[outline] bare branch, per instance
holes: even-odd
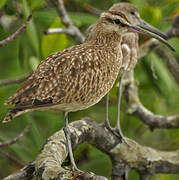
[[[15,164],[20,167],[24,167],[25,163],[26,162],[22,162],[24,161],[18,159],[6,150],[4,150],[0,149],[0,152],[1,156],[8,158],[9,160]]]
[[[40,175],[38,178],[48,179],[55,178],[63,179],[67,176],[67,179],[73,179],[74,175],[74,173],[69,170],[65,169],[61,167],[62,164],[66,158],[68,153],[68,150],[66,144],[66,140],[65,135],[63,130],[57,132],[47,140],[47,144],[45,144],[41,152],[38,156],[36,160],[36,166],[35,164],[36,173]],[[91,135],[93,134],[89,132],[90,128],[90,126],[85,127],[86,122],[84,121],[78,121],[78,123],[73,124],[69,125],[70,130],[72,134],[71,133],[72,141],[72,148],[74,149],[80,144],[84,142],[84,140],[87,140],[87,135]],[[94,174],[82,172],[84,173],[80,174],[79,175],[79,176],[83,175],[83,176],[87,177],[91,176],[92,179],[101,180],[106,178],[102,177],[99,177]],[[94,129],[92,129],[91,128],[92,132],[94,132]],[[81,127],[81,130],[77,128]],[[93,139],[89,137],[91,140]]]
[[[117,137],[101,125],[98,124],[94,121],[88,118],[84,118],[69,124],[72,140],[72,145],[74,150],[80,143],[87,142],[93,145],[97,148],[111,157],[113,164],[116,163],[120,168],[121,164],[125,164],[127,170],[134,169],[140,173],[140,174],[147,175],[146,177],[155,173],[179,173],[179,151],[168,152],[160,151],[141,145],[130,139],[126,138],[129,146],[125,143],[121,143],[118,137]],[[86,173],[72,172],[68,169],[60,167],[66,158],[68,153],[66,145],[66,140],[63,129],[50,136],[47,141],[37,158],[33,163],[33,166],[31,166],[31,174],[36,174],[39,179],[68,179],[78,177],[86,175],[93,177],[90,179],[103,180],[107,179],[104,177],[100,177],[91,173]],[[20,170],[22,176],[17,176],[20,180],[23,176],[28,174],[26,169],[29,165]],[[118,179],[123,179],[120,176],[120,172],[118,172]],[[9,180],[8,177],[3,180]],[[20,175],[19,171],[16,175]],[[35,173],[34,170],[34,163],[35,165]],[[13,174],[10,176],[13,177]]]
[[[0,80],[0,86],[4,86],[17,83],[20,83],[24,81],[29,77],[31,73],[29,73],[12,79]]]
[[[78,43],[82,43],[84,41],[84,37],[80,31],[76,26],[74,26],[71,20],[68,15],[66,10],[64,6],[63,0],[51,0],[51,1],[54,5],[59,15],[60,16],[63,23],[67,28],[68,29],[64,30],[60,28],[57,30],[56,28],[56,31],[50,30],[47,31],[46,34],[49,34],[50,31],[50,34],[55,33],[65,33],[72,36],[76,41]]]
[[[27,180],[31,180],[33,178],[34,174],[33,174],[35,170],[35,161],[27,165],[23,168],[15,173],[12,174],[2,179],[5,180],[21,180],[19,179]]]
[[[165,116],[157,115],[153,113],[144,107],[141,103],[139,99],[138,93],[138,89],[137,84],[134,78],[133,71],[132,71],[127,74],[126,74],[124,82],[125,84],[125,94],[129,108],[128,107],[128,112],[130,115],[134,115],[138,117],[140,119],[152,129],[157,128],[178,128],[179,126],[179,114],[177,115],[169,116]]]
[[[94,7],[87,3],[84,3],[83,8],[87,11],[95,15],[100,16],[100,15],[103,11]]]
[[[16,32],[7,38],[1,41],[0,42],[0,46],[4,46],[5,45],[9,42],[13,40],[24,31],[27,25],[31,19],[32,17],[32,15],[30,15],[27,19]]]
[[[70,28],[65,29],[61,28],[52,28],[48,30],[44,33],[47,34],[59,34],[64,33],[68,35],[73,36],[75,35],[73,30]]]
[[[29,124],[28,124],[24,130],[16,137],[9,141],[2,143],[0,143],[0,147],[3,147],[8,146],[15,143],[21,139],[21,138],[25,136],[30,129],[32,125],[31,123]]]

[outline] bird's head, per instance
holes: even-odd
[[[156,28],[150,25],[140,18],[140,16],[138,10],[134,5],[127,3],[116,3],[118,4],[114,4],[108,11],[102,13],[100,17],[100,20],[103,24],[104,30],[107,31],[114,31],[117,33],[122,35],[123,34],[129,32],[140,33],[145,34],[157,39],[167,45],[170,49],[174,51],[175,50],[166,40],[167,37],[161,32]]]

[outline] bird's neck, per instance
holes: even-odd
[[[96,45],[107,46],[113,48],[114,48],[118,47],[121,43],[122,39],[122,35],[119,34],[114,31],[103,29],[103,27],[95,24],[92,26],[91,26],[87,32],[87,34],[85,42],[90,43]]]

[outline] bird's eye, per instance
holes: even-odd
[[[130,14],[135,15],[135,12],[133,11],[130,12],[132,13]]]
[[[119,19],[115,19],[114,22],[117,24],[122,24],[120,20]]]

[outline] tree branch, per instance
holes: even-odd
[[[0,80],[0,86],[4,86],[17,83],[20,83],[24,81],[29,77],[31,73],[29,73],[12,79]]]
[[[100,16],[101,13],[104,12],[104,11],[96,8],[87,3],[84,3],[83,8],[90,13],[91,13],[95,15]]]
[[[134,115],[138,117],[140,119],[152,129],[157,128],[178,128],[179,126],[179,114],[177,115],[169,116],[165,116],[157,115],[153,113],[144,107],[140,101],[138,94],[138,87],[136,81],[135,82],[133,71],[132,71],[128,73],[127,73],[124,80],[125,88],[125,96],[129,107],[128,108],[128,112],[130,115]]]
[[[75,36],[75,33],[73,29],[71,28],[64,29],[62,28],[52,28],[50,29],[46,31],[45,30],[45,34],[59,34],[64,33],[71,36]]]
[[[30,163],[20,170],[15,173],[12,174],[2,179],[5,180],[21,180],[19,179],[28,180],[32,180],[33,176],[34,176],[35,166],[35,161],[31,163]]]
[[[20,167],[24,167],[25,166],[25,162],[21,160],[20,160],[6,150],[4,150],[0,149],[0,154],[2,157],[6,157],[7,158],[16,165]]]
[[[28,124],[24,130],[16,137],[11,140],[10,140],[6,142],[0,143],[0,147],[3,147],[8,146],[15,143],[21,139],[21,138],[25,136],[30,129],[32,125],[31,123],[29,124]]]
[[[21,26],[17,31],[7,38],[1,41],[0,42],[0,47],[5,45],[11,41],[13,40],[24,31],[27,25],[31,19],[32,17],[32,15],[30,15],[27,19]]]
[[[134,141],[130,139],[126,138],[129,146],[125,143],[121,143],[118,137],[117,137],[101,125],[98,124],[94,121],[88,118],[84,118],[69,124],[69,128],[71,133],[72,141],[72,145],[73,149],[84,142],[88,142],[103,152],[107,153],[111,157],[113,164],[120,166],[121,164],[125,164],[127,170],[134,169],[144,176],[141,177],[147,177],[146,175],[151,175],[155,173],[179,173],[179,151],[168,152],[160,151],[141,145]],[[60,130],[48,138],[47,142],[44,146],[37,158],[32,164],[28,165],[17,173],[14,174],[20,179],[25,178],[30,166],[31,174],[35,174],[39,179],[47,179],[45,180],[54,179],[68,179],[78,177],[80,180],[82,176],[91,176],[91,179],[102,180],[106,180],[106,178],[89,173],[81,172],[83,173],[76,172],[72,172],[68,169],[61,166],[67,156],[68,151],[66,144],[66,139],[63,130]],[[114,179],[122,179],[119,170]],[[9,180],[8,177],[3,180]],[[13,174],[10,176],[13,177]]]
[[[74,26],[70,18],[69,17],[64,5],[63,0],[50,0],[53,4],[57,11],[62,21],[62,23],[68,28],[65,30],[60,28],[58,29],[57,27],[55,31],[50,29],[46,31],[46,34],[61,33],[65,33],[71,36],[75,39],[77,43],[82,43],[84,41],[84,37],[80,31],[76,26]]]

